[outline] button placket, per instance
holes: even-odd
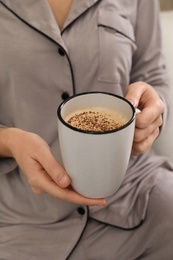
[[[72,92],[74,96],[75,92],[75,86],[73,70],[72,65],[70,59],[68,55],[68,53],[65,48],[60,45],[58,45],[58,53],[62,58],[60,61],[62,65],[61,64],[61,69],[62,69],[64,73],[66,73],[66,69],[69,69],[70,71],[70,81],[72,81]],[[61,89],[65,91],[61,92],[61,96],[62,100],[65,100],[69,98],[71,94],[71,90],[69,91],[68,92],[69,88],[68,85],[70,84],[68,83],[69,75],[65,76],[64,75],[64,80],[65,84],[67,82],[67,86],[66,84],[63,85],[63,89]]]

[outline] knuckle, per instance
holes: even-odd
[[[144,147],[141,145],[139,145],[137,149],[138,154],[143,154],[145,151]]]
[[[141,140],[141,136],[140,135],[136,133],[134,137],[134,142],[139,143]]]
[[[32,188],[37,189],[38,183],[38,178],[34,175],[35,176],[31,176],[28,180],[28,182]]]
[[[143,129],[137,128],[136,129],[134,136],[134,140],[136,143],[140,143],[141,141],[145,139],[147,131],[147,129]]]
[[[148,118],[142,118],[142,120],[138,118],[137,117],[136,124],[137,128],[141,129],[145,128],[148,124]]]
[[[32,187],[31,188],[33,192],[33,193],[38,194],[43,194],[44,192],[42,190]]]
[[[143,153],[143,148],[141,144],[139,143],[135,143],[133,146],[133,148],[136,154],[138,154],[138,155]]]
[[[162,100],[160,99],[158,99],[156,105],[158,109],[158,110],[160,113],[161,114],[164,112],[165,108],[165,106]]]

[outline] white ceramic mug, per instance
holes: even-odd
[[[57,111],[58,119],[58,129],[60,148],[64,165],[65,168],[72,181],[72,188],[83,196],[94,198],[106,197],[116,192],[120,186],[122,182],[128,166],[133,140],[135,124],[136,111],[132,104],[124,98],[110,93],[100,92],[87,92],[89,93],[84,93],[73,96],[65,101],[59,106]],[[118,129],[105,132],[89,132],[74,128],[67,123],[65,119],[70,112],[89,107],[101,107],[115,110],[126,115],[128,118],[128,122]]]

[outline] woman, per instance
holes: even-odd
[[[166,159],[153,154],[152,144],[164,127],[168,114],[169,101],[167,91],[168,86],[164,61],[162,57],[158,2],[141,0],[76,0],[65,1],[61,0],[19,1],[0,0],[0,58],[0,157],[0,259],[7,260],[88,259],[120,260],[139,259],[172,259],[173,251],[171,243],[173,232],[173,190],[173,167]],[[79,92],[96,90],[116,93],[125,97],[142,111],[137,117],[132,153],[127,172],[120,189],[113,195],[105,199],[90,199],[81,196],[70,189],[71,180],[63,168],[58,145],[56,111],[61,101]]]

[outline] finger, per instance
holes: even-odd
[[[135,130],[134,138],[134,142],[140,142],[148,137],[148,136],[152,134],[154,130],[162,125],[162,117],[158,117],[152,124],[150,124],[146,127],[142,129],[143,128],[140,128],[136,127]]]
[[[157,126],[161,126],[162,124],[162,119],[161,112],[162,110],[159,111],[159,110],[155,108],[151,109],[151,107],[145,107],[136,117],[136,124],[135,122],[136,127],[140,128],[143,129],[141,128],[146,128],[147,126],[156,122],[160,125]]]
[[[32,187],[31,188],[33,192],[33,193],[38,194],[43,194],[44,192],[42,190]]]
[[[69,188],[62,188],[57,185],[50,177],[45,171],[42,171],[41,175],[35,174],[35,179],[30,180],[30,183],[35,193],[46,193],[50,195],[65,201],[77,204],[79,204],[91,206],[105,206],[106,203],[104,199],[101,198],[97,199],[93,199],[84,197],[77,193],[73,190]]]
[[[126,94],[125,98],[131,102],[135,108],[137,108],[139,103],[139,101],[144,91],[144,86],[143,82],[137,82],[132,84],[131,84],[127,87]]]
[[[155,90],[151,86],[146,83],[142,82],[135,82],[137,83],[130,84],[127,88],[127,92],[125,97],[137,108],[138,107],[141,111],[141,113],[137,115],[136,120],[137,118],[136,123],[139,124],[138,127],[143,128],[148,124],[152,123],[156,118],[164,112],[164,104],[162,100],[160,98]]]
[[[150,149],[153,144],[153,143],[158,136],[159,134],[159,127],[157,127],[152,133],[152,134],[148,136],[148,137],[143,140],[139,142],[134,142],[133,144],[132,151],[132,155],[138,155],[143,153]]]
[[[69,186],[71,182],[71,181],[68,175],[65,170],[56,160],[52,154],[49,148],[47,146],[42,148],[38,154],[37,152],[37,160],[39,163],[45,170],[51,178],[56,183],[60,186],[64,188]]]
[[[47,192],[51,192],[51,195],[65,201],[77,204],[79,204],[91,206],[105,206],[106,204],[105,200],[101,198],[97,199],[84,197],[72,190],[68,188],[65,188],[63,189],[59,187],[57,188],[56,184],[55,187],[51,187],[51,191],[47,190]]]

